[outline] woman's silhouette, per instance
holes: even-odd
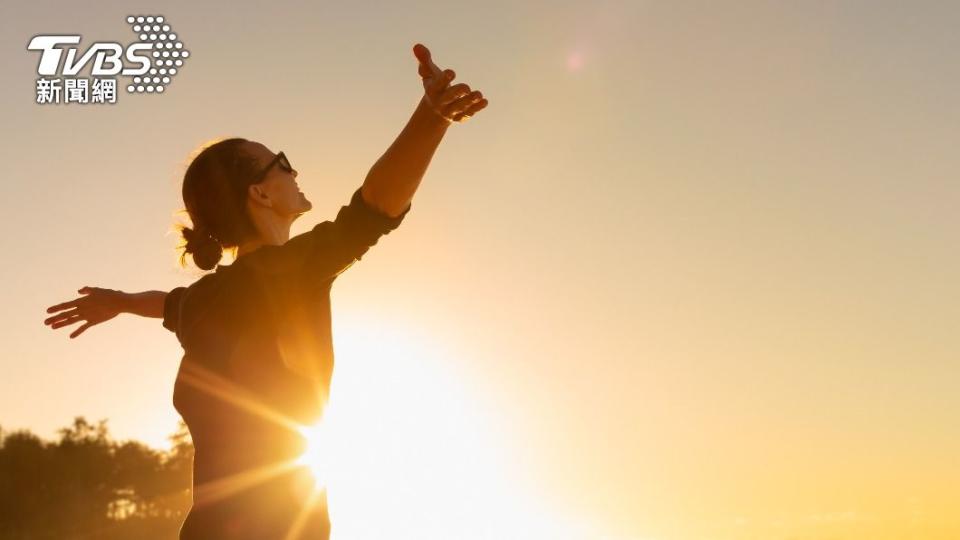
[[[425,92],[411,119],[334,220],[320,223],[304,233],[289,239],[290,224],[313,206],[296,185],[297,172],[283,152],[275,153],[262,144],[239,138],[224,139],[204,148],[190,163],[184,177],[183,198],[194,228],[182,227],[184,250],[203,271],[215,269],[187,287],[130,294],[105,288],[85,287],[78,291],[85,296],[47,308],[48,313],[59,312],[44,321],[54,329],[83,321],[70,338],[123,312],[163,319],[162,326],[174,332],[185,350],[174,388],[174,405],[186,421],[194,441],[193,506],[181,529],[180,539],[240,539],[329,538],[330,530],[325,489],[314,488],[304,468],[292,465],[304,449],[299,427],[317,422],[323,415],[334,365],[329,294],[333,280],[402,222],[434,152],[450,123],[464,120],[486,106],[488,101],[465,84],[450,85],[454,72],[437,68],[423,44],[413,46]],[[224,248],[235,249],[236,259],[231,265],[218,265]]]

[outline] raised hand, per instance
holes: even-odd
[[[451,69],[441,70],[432,60],[431,54],[428,48],[418,42],[413,49],[414,54],[419,62],[418,72],[422,79],[425,92],[425,99],[434,111],[449,122],[464,122],[479,111],[487,106],[488,100],[484,98],[480,91],[473,91],[465,82],[449,86],[455,76],[455,72]]]
[[[48,318],[43,323],[54,329],[73,324],[82,321],[86,322],[70,334],[69,338],[74,338],[82,333],[89,327],[109,320],[122,312],[123,298],[126,294],[116,290],[94,287],[83,287],[77,291],[85,296],[47,308],[46,313],[60,312]]]

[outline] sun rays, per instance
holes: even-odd
[[[305,487],[298,498],[306,503],[290,525],[286,540],[295,540],[311,516],[311,510],[330,495],[329,508],[333,539],[381,538],[385,535],[404,538],[491,538],[520,534],[526,537],[576,538],[576,528],[550,514],[520,479],[524,474],[510,459],[507,444],[509,437],[499,430],[458,359],[439,342],[418,330],[385,323],[377,325],[367,317],[351,320],[346,316],[340,318],[337,348],[340,352],[331,397],[321,422],[308,426],[297,422],[266,405],[246,389],[209,370],[192,365],[183,369],[180,379],[194,388],[303,438],[307,450],[292,459],[248,470],[196,487],[196,505],[219,501],[299,468],[311,471],[312,485]]]
[[[304,466],[309,469],[316,484],[316,490],[326,487],[329,472],[333,464],[331,463],[329,450],[331,443],[326,422],[321,422],[315,425],[301,427],[299,431],[306,441],[306,449],[303,453],[294,463],[299,466]]]
[[[191,363],[185,363],[180,374],[181,381],[209,395],[289,431],[308,437],[308,441],[315,441],[313,434],[319,432],[319,426],[304,426],[289,418],[263,403],[247,390],[210,370]],[[283,461],[247,470],[196,486],[194,490],[194,506],[202,506],[212,504],[233,496],[299,468],[307,468],[312,472],[322,470],[312,465],[319,462],[317,446],[308,446],[309,452],[296,459]],[[308,491],[305,503],[290,528],[285,538],[289,540],[297,539],[300,531],[321,495],[324,486],[321,478],[315,478]]]

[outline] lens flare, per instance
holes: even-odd
[[[303,454],[295,461],[295,465],[307,467],[311,473],[315,483],[314,489],[318,491],[326,487],[331,466],[330,459],[330,439],[327,426],[323,421],[313,426],[304,426],[299,429],[300,434],[306,439],[306,448]]]

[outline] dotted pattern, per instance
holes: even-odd
[[[152,63],[147,73],[132,78],[132,83],[125,88],[131,93],[162,93],[190,55],[189,51],[184,49],[176,34],[162,16],[135,16],[131,15],[125,19],[141,42],[150,43],[153,49],[151,53]]]

